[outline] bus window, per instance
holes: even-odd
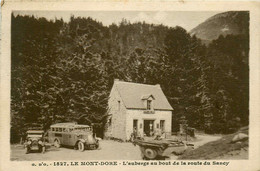
[[[52,128],[52,131],[55,131],[55,128]]]
[[[59,128],[59,132],[62,132],[62,128]]]
[[[69,128],[69,132],[72,132],[73,130],[73,128]]]
[[[62,134],[60,133],[55,133],[55,137],[62,137]]]
[[[55,130],[57,133],[59,131],[57,127]]]

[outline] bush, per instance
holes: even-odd
[[[229,120],[225,122],[219,122],[213,123],[209,126],[205,128],[205,133],[212,134],[220,134],[220,133],[224,134],[228,134],[236,132],[240,127],[240,121],[236,119],[231,119],[233,120]]]
[[[212,123],[211,125],[206,128],[205,129],[205,133],[212,134],[217,134],[222,133],[222,131],[225,127],[225,123],[221,122],[215,122],[217,123]]]
[[[240,127],[240,122],[235,119],[233,119],[228,121],[227,121],[225,129],[222,130],[222,133],[227,134],[233,133],[237,131]]]

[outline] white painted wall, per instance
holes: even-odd
[[[112,121],[111,125],[106,128],[104,133],[106,138],[107,137],[112,137],[124,140],[129,140],[131,135],[133,132],[133,120],[136,119],[138,120],[138,129],[139,133],[143,136],[144,124],[144,120],[154,120],[154,130],[157,129],[157,124],[160,124],[160,120],[165,120],[165,132],[171,132],[172,116],[172,111],[169,111],[155,110],[153,114],[144,114],[144,110],[138,109],[126,109],[126,108],[122,99],[115,85],[114,85],[111,91],[109,100],[108,101],[108,107],[109,105],[108,113],[111,114]],[[120,110],[118,110],[118,101],[120,101]],[[142,128],[140,128],[140,124],[142,124]]]
[[[156,113],[152,114],[144,114],[143,111],[145,110],[131,109],[126,109],[126,138],[127,140],[130,139],[131,133],[133,133],[133,120],[137,119],[138,121],[138,129],[139,133],[143,136],[144,124],[144,120],[148,119],[149,120],[154,120],[154,129],[157,129],[157,124],[160,124],[160,120],[165,120],[165,132],[171,132],[172,118],[172,111],[161,111],[157,110],[153,111]],[[140,128],[140,124],[142,124],[142,128]]]

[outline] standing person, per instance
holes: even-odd
[[[137,136],[137,129],[138,128],[134,127],[134,131],[133,134],[135,140]]]
[[[162,137],[161,129],[156,129],[154,134],[154,138],[155,140],[159,140],[162,139],[161,135]]]
[[[137,129],[138,128],[134,127],[133,132],[131,135],[130,140],[132,143],[137,137]]]
[[[153,126],[151,122],[149,125],[150,127],[149,136],[153,136],[154,132],[153,134]]]

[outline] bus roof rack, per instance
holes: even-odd
[[[57,123],[50,126],[50,127],[54,128],[52,127],[91,127],[87,125],[80,125],[76,123],[72,122],[67,122],[69,123]]]

